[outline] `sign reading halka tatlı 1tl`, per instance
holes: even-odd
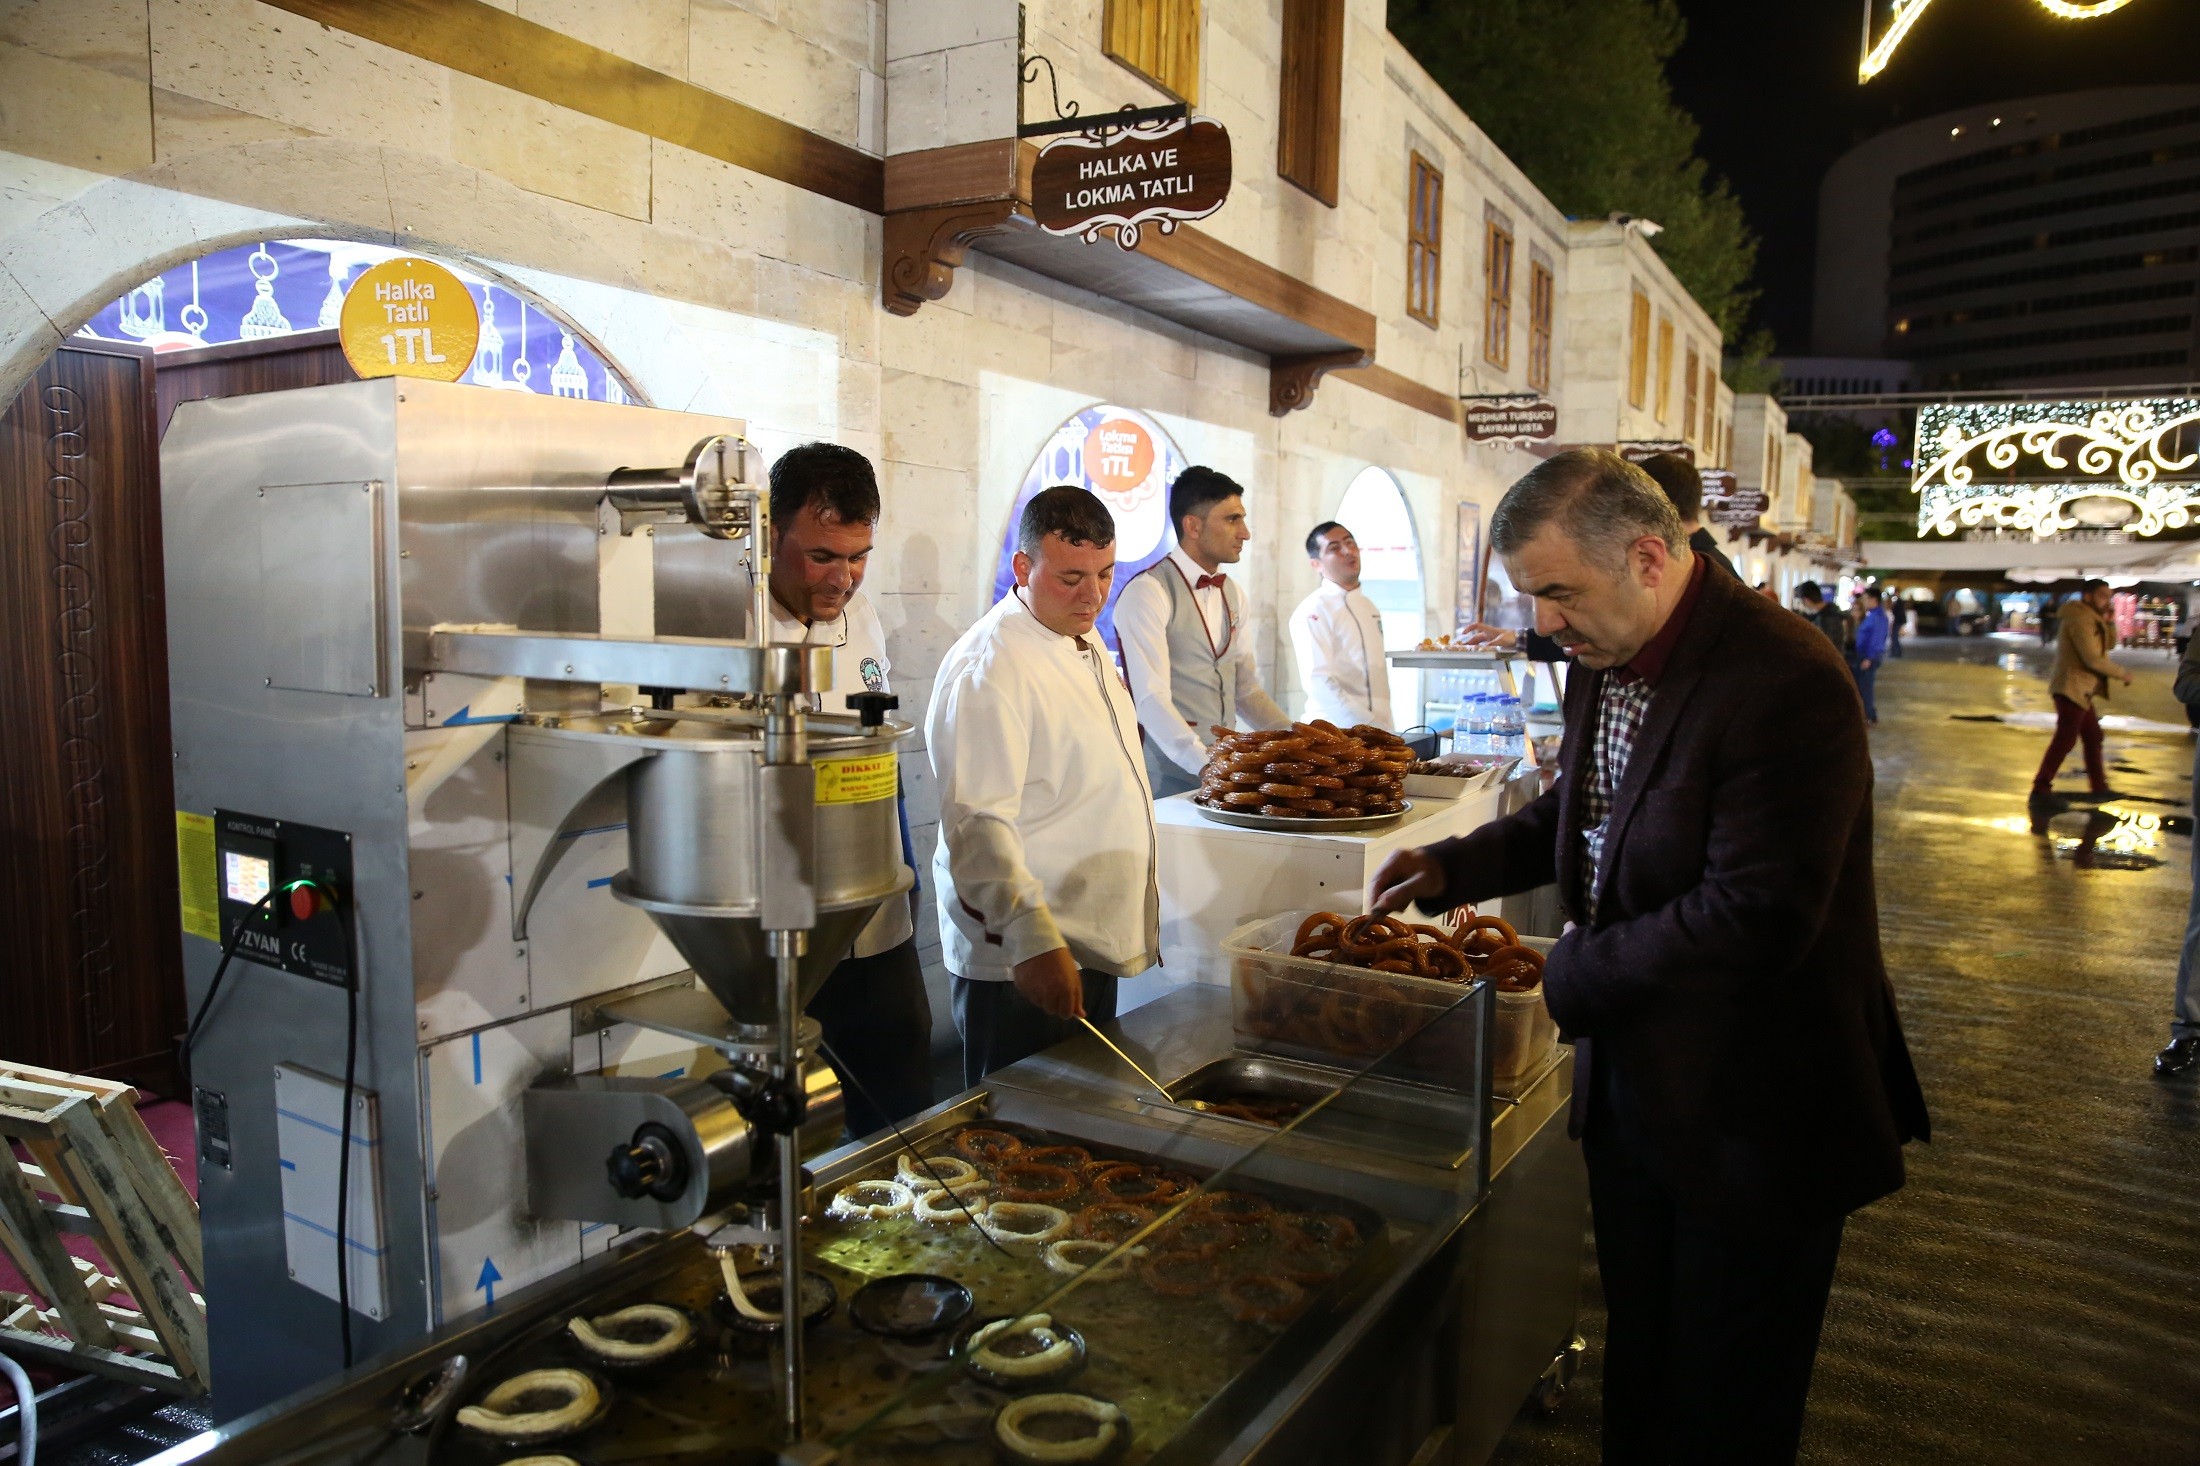
[[[1056,139],[1040,150],[1032,172],[1032,209],[1035,222],[1048,233],[1083,236],[1088,244],[1112,226],[1116,243],[1126,250],[1136,249],[1143,225],[1156,221],[1161,232],[1172,233],[1179,223],[1205,218],[1222,208],[1231,186],[1231,146],[1226,128],[1209,117],[1182,117],[1114,128],[1097,119],[1093,130]]]
[[[340,345],[349,364],[364,379],[399,375],[455,382],[470,367],[481,333],[478,310],[470,290],[448,269],[430,260],[399,256],[363,271],[346,290],[339,322]]]

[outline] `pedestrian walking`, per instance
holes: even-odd
[[[2113,594],[2104,580],[2086,580],[2079,594],[2064,601],[2057,615],[2057,653],[2051,680],[2051,694],[2057,717],[2056,728],[2033,783],[2031,799],[2041,804],[2051,800],[2053,782],[2073,745],[2082,743],[2089,787],[2086,799],[2098,801],[2118,797],[2108,782],[2102,750],[2102,734],[2094,699],[2107,699],[2111,677],[2129,685],[2133,679],[2107,655],[2118,643],[2109,614]]]
[[[2056,641],[2059,622],[2059,609],[2056,599],[2050,594],[2043,602],[2039,615],[2039,633],[2043,647],[2053,645]]]
[[[1795,591],[1797,613],[1824,633],[1844,661],[1848,661],[1851,643],[1847,618],[1839,608],[1827,601],[1823,589],[1817,582],[1807,580],[1798,584]]]
[[[2155,1075],[2166,1078],[2200,1069],[2200,855],[2192,859],[2193,886],[2175,986],[2170,1043],[2154,1058]],[[2200,639],[2189,640],[2181,658],[2173,690],[2196,725],[2200,725]],[[2200,802],[2200,746],[2196,746],[2193,795]]]
[[[1606,450],[1573,449],[1545,461],[1508,490],[1491,520],[1491,539],[1516,584],[1534,595],[1538,626],[1572,651],[1559,780],[1529,806],[1462,837],[1392,854],[1373,878],[1370,910],[1443,910],[1555,882],[1571,924],[1546,957],[1546,1004],[1577,1050],[1571,1132],[1582,1139],[1609,1323],[1603,1394],[1605,1462],[1791,1462],[1797,1449],[1821,1326],[1847,1214],[1903,1185],[1902,1144],[1930,1130],[1880,951],[1873,872],[1872,768],[1859,702],[1840,658],[1814,630],[1690,553],[1671,505],[1636,468]]]
[[[1852,668],[1865,711],[1867,724],[1877,724],[1875,693],[1876,674],[1891,642],[1891,622],[1878,590],[1866,589],[1858,597],[1862,612],[1856,628]]]

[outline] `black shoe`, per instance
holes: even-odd
[[[2157,1077],[2172,1077],[2200,1067],[2200,1034],[2187,1034],[2176,1038],[2155,1056],[2154,1071]]]

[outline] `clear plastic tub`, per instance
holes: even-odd
[[[1248,1047],[1318,1063],[1361,1068],[1406,1043],[1459,1001],[1465,991],[1461,984],[1368,970],[1334,962],[1290,955],[1296,932],[1311,911],[1293,911],[1250,922],[1231,933],[1221,946],[1230,963],[1234,1033]],[[1505,1097],[1517,1093],[1549,1067],[1556,1054],[1556,1027],[1543,1005],[1541,987],[1528,994],[1495,993],[1495,1033],[1491,1034],[1493,1089]],[[1485,1041],[1474,1024],[1441,1023],[1399,1056],[1400,1076],[1457,1087],[1479,1072],[1478,1044]],[[1523,944],[1544,952],[1553,944],[1548,938],[1523,937]]]

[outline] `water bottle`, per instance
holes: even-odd
[[[1471,755],[1486,755],[1494,751],[1495,739],[1493,724],[1494,709],[1488,694],[1476,693],[1464,703],[1461,717],[1464,730],[1463,751]]]
[[[1525,718],[1520,699],[1512,694],[1500,697],[1497,713],[1493,721],[1495,752],[1504,757],[1522,757],[1525,752]]]

